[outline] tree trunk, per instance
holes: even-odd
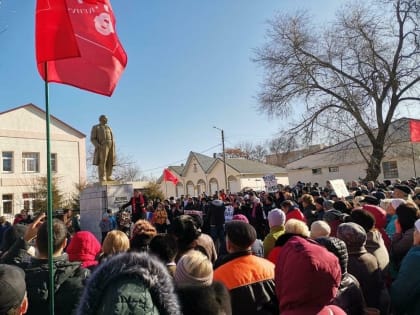
[[[367,167],[365,180],[368,181],[376,181],[378,177],[381,172],[381,163],[384,157],[383,147],[384,146],[379,143],[374,143],[370,160],[368,163],[368,167]]]

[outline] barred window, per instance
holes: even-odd
[[[398,171],[397,161],[388,161],[382,163],[382,167],[383,171],[384,179],[395,178],[399,178]]]

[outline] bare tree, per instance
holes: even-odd
[[[419,6],[416,0],[372,0],[364,4],[351,2],[337,13],[335,21],[322,29],[313,24],[307,13],[299,13],[293,16],[278,15],[270,23],[271,27],[268,32],[269,40],[263,47],[257,50],[255,59],[266,71],[262,89],[259,95],[260,109],[270,115],[284,118],[291,117],[293,106],[300,101],[305,105],[305,110],[301,117],[292,123],[285,136],[292,137],[301,136],[302,142],[309,143],[314,139],[333,139],[337,141],[353,138],[360,133],[366,134],[369,144],[369,150],[363,149],[360,153],[367,164],[366,180],[375,180],[381,172],[380,168],[390,124],[398,116],[398,107],[404,103],[414,106],[419,106],[420,75],[419,22],[418,16]]]
[[[264,163],[265,161],[265,157],[267,154],[267,150],[265,146],[261,144],[258,144],[254,145],[253,143],[249,142],[242,142],[237,144],[234,148],[228,148],[225,150],[227,158],[242,158],[250,160],[254,160],[259,161]]]

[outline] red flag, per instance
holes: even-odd
[[[420,120],[410,120],[410,141],[415,142],[420,142]]]
[[[179,181],[177,177],[167,169],[164,169],[164,180],[166,181],[170,181],[174,183],[176,185],[178,182]]]
[[[109,0],[37,0],[36,11],[36,29],[35,33],[36,47],[36,58],[40,75],[49,82],[53,82],[71,85],[86,90],[96,93],[111,96],[120,77],[127,63],[127,56],[115,32],[115,20]],[[45,76],[44,65],[46,61],[48,68],[47,79]]]

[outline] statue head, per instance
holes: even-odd
[[[99,122],[102,124],[106,124],[108,120],[106,115],[101,115],[99,118]]]

